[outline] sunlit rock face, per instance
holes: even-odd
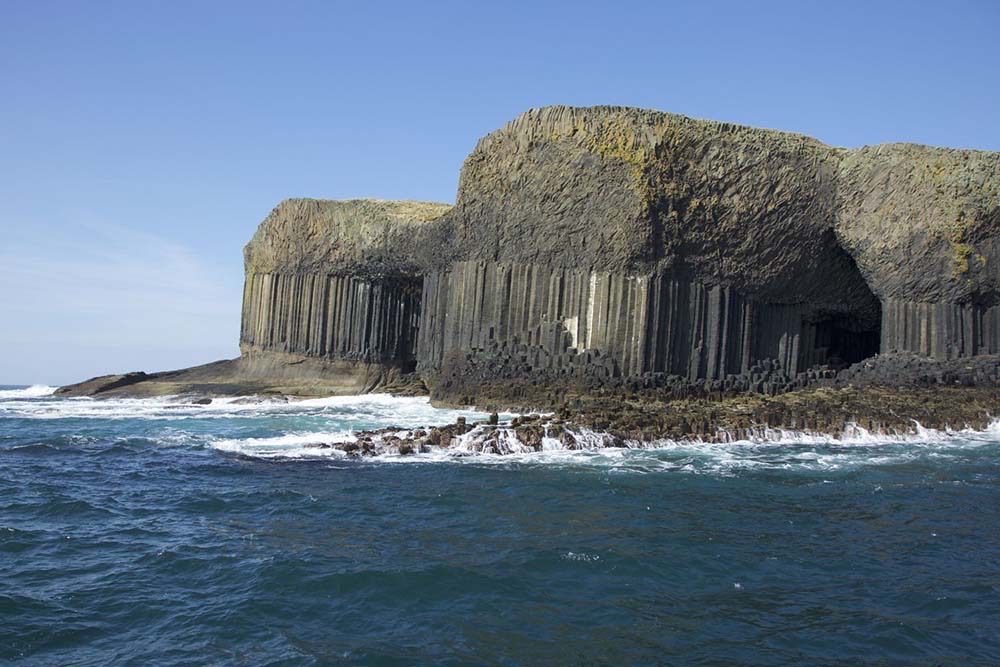
[[[453,231],[455,262],[425,279],[419,363],[432,374],[452,348],[499,357],[526,355],[539,370],[577,369],[582,363],[607,376],[667,373],[693,380],[745,373],[760,359],[775,359],[789,374],[834,354],[854,360],[875,351],[880,307],[852,260],[836,240],[832,225],[836,203],[837,151],[805,137],[635,109],[553,107],[530,111],[481,140],[464,164],[455,208],[444,216]]]
[[[838,207],[835,228],[844,247],[856,260],[868,284],[882,302],[881,350],[903,350],[946,359],[1000,352],[1000,166],[1000,153],[942,148],[905,144],[886,144],[845,152],[838,169]]]
[[[541,384],[585,378],[592,384],[627,377],[728,382],[733,387],[788,382],[811,366],[854,362],[880,351],[910,351],[947,358],[999,352],[1000,159],[999,154],[899,145],[840,150],[803,136],[636,109],[551,107],[529,111],[481,140],[463,165],[455,206],[418,202],[287,200],[271,212],[246,248],[246,277],[241,344],[245,359],[267,368],[271,355],[339,361],[417,371],[435,392],[528,378]]]

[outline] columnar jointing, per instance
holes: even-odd
[[[399,277],[370,281],[349,276],[298,274],[257,273],[248,275],[245,285],[242,319],[241,342],[253,348],[293,353],[309,356],[373,362],[413,362],[415,355],[420,307],[420,279]]]
[[[826,325],[806,323],[804,306],[758,303],[728,288],[678,280],[659,274],[641,276],[551,268],[537,265],[482,262],[458,262],[449,271],[428,275],[424,280],[419,342],[417,352],[420,368],[439,369],[446,353],[455,349],[471,352],[493,352],[512,345],[530,348],[533,367],[549,370],[572,366],[584,355],[588,364],[609,364],[612,375],[635,376],[647,373],[663,373],[697,379],[720,379],[747,371],[757,360],[772,359],[791,374],[814,363],[824,363],[834,351]]]
[[[438,384],[471,398],[479,385],[501,392],[507,380],[560,385],[571,375],[582,388],[600,387],[606,378],[629,378],[628,387],[667,387],[708,379],[708,387],[791,387],[799,373],[816,366],[843,366],[881,352],[909,352],[945,359],[1000,353],[1000,233],[1000,154],[894,144],[836,150],[808,137],[620,107],[534,109],[481,140],[464,164],[454,206],[424,202],[285,200],[269,214],[245,249],[246,284],[241,347],[261,368],[294,375],[305,358],[384,363],[396,370],[417,368],[433,392]],[[313,373],[352,371],[349,364],[318,364]]]
[[[907,351],[942,359],[969,357],[982,354],[1000,354],[1000,306],[983,306],[943,302],[923,303],[890,298],[883,301],[881,348],[884,352]]]

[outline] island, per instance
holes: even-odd
[[[434,403],[530,413],[507,424],[456,424],[414,432],[361,434],[359,453],[387,446],[414,452],[479,429],[486,451],[502,450],[500,434],[540,448],[545,437],[578,447],[583,432],[607,445],[668,438],[737,439],[776,428],[833,434],[855,427],[880,432],[910,432],[920,427],[983,428],[1000,412],[1000,153],[901,144],[839,149],[805,136],[634,108],[554,106],[531,110],[479,140],[461,169],[455,205],[414,201],[290,199],[277,204],[247,244],[239,358],[176,371],[109,375],[59,389],[62,396],[255,395],[313,396],[375,392],[429,395]]]

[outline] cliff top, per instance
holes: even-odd
[[[777,141],[804,143],[830,149],[826,144],[806,135],[786,131],[762,128],[727,122],[693,118],[685,115],[635,107],[605,105],[585,107],[554,105],[527,110],[498,129],[480,138],[473,152],[488,150],[491,142],[502,136],[518,135],[526,139],[551,139],[598,132],[623,141],[619,148],[625,148],[625,142],[632,144],[634,148],[651,147],[670,129],[682,129],[688,133],[727,133],[746,140]]]
[[[652,110],[612,106],[582,107],[555,106],[531,109],[480,140],[463,165],[456,205],[444,218],[454,225],[460,255],[483,260],[522,261],[632,272],[667,270],[774,298],[824,302],[831,306],[851,300],[851,295],[830,293],[851,270],[842,260],[848,252],[876,295],[920,301],[979,301],[1000,294],[1000,274],[993,268],[1000,259],[1000,152],[953,149],[906,143],[889,143],[850,149],[832,147],[805,135],[706,120]]]
[[[288,198],[279,203],[275,210],[292,208],[299,206],[312,204],[322,208],[341,209],[345,215],[355,215],[368,214],[381,215],[406,222],[426,222],[438,218],[451,208],[451,204],[412,200],[391,200],[375,198],[357,198],[340,200],[313,198]],[[368,219],[358,219],[363,222]]]
[[[272,272],[293,273],[303,271],[327,273],[407,272],[415,270],[404,255],[417,229],[439,218],[451,208],[448,204],[431,202],[370,199],[332,200],[297,198],[282,201],[260,225],[243,252],[248,272]]]
[[[1000,152],[929,145],[912,142],[889,142],[851,147],[842,147],[830,145],[808,135],[789,131],[693,117],[681,114],[637,107],[614,105],[577,106],[552,105],[529,109],[497,129],[480,138],[474,150],[484,147],[501,135],[517,134],[535,138],[551,138],[552,133],[573,135],[596,123],[610,125],[616,122],[643,126],[643,130],[635,133],[635,141],[652,144],[660,133],[669,126],[683,128],[686,132],[727,133],[747,140],[803,142],[838,152],[859,151],[879,151],[883,148],[910,154],[932,152],[960,154],[981,154],[985,156],[1000,156]]]

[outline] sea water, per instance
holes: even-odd
[[[558,450],[497,457],[445,451],[362,460],[312,445],[349,439],[355,430],[386,426],[411,427],[485,417],[472,411],[434,410],[424,398],[369,396],[299,401],[224,399],[199,407],[184,399],[57,399],[47,387],[0,387],[0,663],[43,665],[591,664],[813,665],[818,664],[1000,664],[1000,426],[983,432],[922,430],[914,437],[877,437],[854,428],[839,439],[767,431],[754,441],[723,444],[661,442],[646,448],[582,451]]]

